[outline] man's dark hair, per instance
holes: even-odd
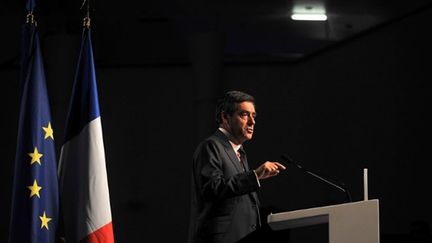
[[[247,101],[250,102],[255,103],[255,101],[254,97],[246,93],[239,91],[227,91],[224,96],[217,101],[216,112],[216,121],[219,126],[222,122],[222,112],[224,112],[228,114],[229,115],[233,115],[236,110],[238,109],[238,105],[243,102]]]

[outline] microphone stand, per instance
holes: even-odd
[[[300,165],[294,162],[291,158],[286,155],[282,155],[282,159],[287,162],[293,164],[298,168],[304,172],[312,176],[329,184],[337,188],[345,193],[347,198],[348,202],[352,202],[351,194],[345,184],[341,182],[339,184],[328,178],[324,178],[324,177],[317,174],[311,171],[304,168]]]

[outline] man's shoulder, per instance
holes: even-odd
[[[197,145],[197,150],[199,150],[204,147],[212,146],[221,147],[226,146],[226,144],[230,144],[229,143],[227,139],[223,133],[218,130],[217,131],[200,142],[198,146]]]
[[[219,144],[223,142],[223,137],[221,137],[221,135],[219,131],[216,131],[216,132],[207,137],[200,142],[200,145],[208,144],[212,144],[216,143]]]
[[[223,144],[228,143],[228,138],[219,130],[217,130],[211,135],[204,140],[204,141],[211,142],[221,143]]]
[[[229,142],[226,142],[216,133],[210,136],[209,136],[200,142],[197,147],[196,147],[192,157],[194,164],[200,164],[209,162],[210,160],[217,161],[221,163],[226,160],[227,156],[227,149],[229,145]]]

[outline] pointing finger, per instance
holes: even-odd
[[[280,169],[284,170],[287,168],[285,166],[277,162],[274,162],[275,165]]]

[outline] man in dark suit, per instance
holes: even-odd
[[[218,130],[211,136],[199,144],[193,156],[191,213],[189,235],[189,243],[232,243],[237,242],[256,230],[261,225],[259,207],[259,202],[256,192],[260,186],[259,181],[276,175],[286,168],[280,163],[267,161],[254,170],[250,170],[247,161],[246,155],[241,144],[251,139],[253,134],[256,114],[254,97],[239,91],[229,91],[218,102],[216,110],[216,120],[219,126]]]

